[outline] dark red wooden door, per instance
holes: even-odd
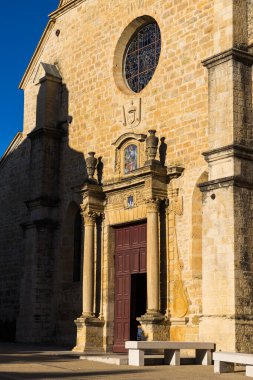
[[[130,340],[131,298],[131,274],[146,273],[146,224],[138,224],[140,225],[128,226],[115,229],[116,236],[115,253],[115,303],[114,336],[114,341],[113,352],[125,352],[124,344],[126,340]]]

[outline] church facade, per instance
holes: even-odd
[[[252,122],[253,0],[128,0],[61,0],[58,8],[53,12],[20,84],[24,94],[24,128],[17,135],[0,161],[0,339],[22,342],[66,344],[78,351],[124,352],[124,341],[137,339],[138,325],[142,328],[144,338],[150,340],[211,341],[217,343],[217,349],[250,352],[253,348],[253,174]]]

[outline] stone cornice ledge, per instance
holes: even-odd
[[[204,152],[202,154],[208,163],[226,158],[230,157],[234,157],[239,158],[246,160],[253,161],[253,149],[249,147],[243,145],[237,144],[233,144],[229,145],[218,148]]]
[[[213,56],[202,61],[203,66],[208,68],[209,69],[217,65],[224,63],[228,61],[233,60],[243,63],[248,66],[252,66],[253,64],[253,55],[250,53],[246,51],[235,48],[233,48],[217,54]]]
[[[200,188],[201,192],[206,192],[221,188],[229,187],[233,186],[234,187],[253,189],[253,182],[245,180],[245,179],[239,176],[228,176],[230,177],[225,177],[213,180],[199,184],[198,187]]]
[[[15,136],[6,150],[2,157],[0,157],[0,168],[8,158],[12,152],[14,152],[20,144],[22,142],[23,138],[23,134],[22,132],[18,132]]]

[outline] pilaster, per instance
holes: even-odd
[[[41,63],[38,81],[39,89],[37,101],[36,120],[35,128],[28,136],[31,142],[31,146],[29,176],[30,180],[26,203],[27,209],[27,219],[22,224],[25,234],[25,244],[24,271],[21,282],[20,303],[16,336],[17,341],[28,342],[51,342],[53,337],[55,320],[54,278],[55,261],[54,254],[54,244],[58,221],[59,189],[59,175],[60,147],[62,131],[59,125],[59,111],[61,107],[60,93],[62,84],[60,74],[55,66]]]
[[[202,287],[203,313],[200,323],[200,340],[213,341],[217,343],[217,349],[228,351],[252,351],[253,328],[251,315],[253,311],[253,284],[250,273],[253,265],[253,261],[249,253],[253,248],[252,230],[253,226],[252,216],[253,182],[252,117],[252,90],[251,67],[253,63],[253,56],[247,52],[236,48],[232,48],[204,61],[209,77],[209,127],[208,132],[209,150],[203,153],[209,168],[209,181],[200,185],[200,189],[203,193],[203,237],[202,241],[203,263],[203,280]]]

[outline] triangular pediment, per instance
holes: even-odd
[[[54,26],[57,18],[64,12],[66,12],[66,10],[76,6],[82,2],[87,0],[60,0],[58,8],[53,12],[49,15],[50,19],[42,36],[32,57],[26,70],[20,83],[19,88],[24,90],[39,61],[41,55],[48,40],[50,36],[52,31],[54,30]]]

